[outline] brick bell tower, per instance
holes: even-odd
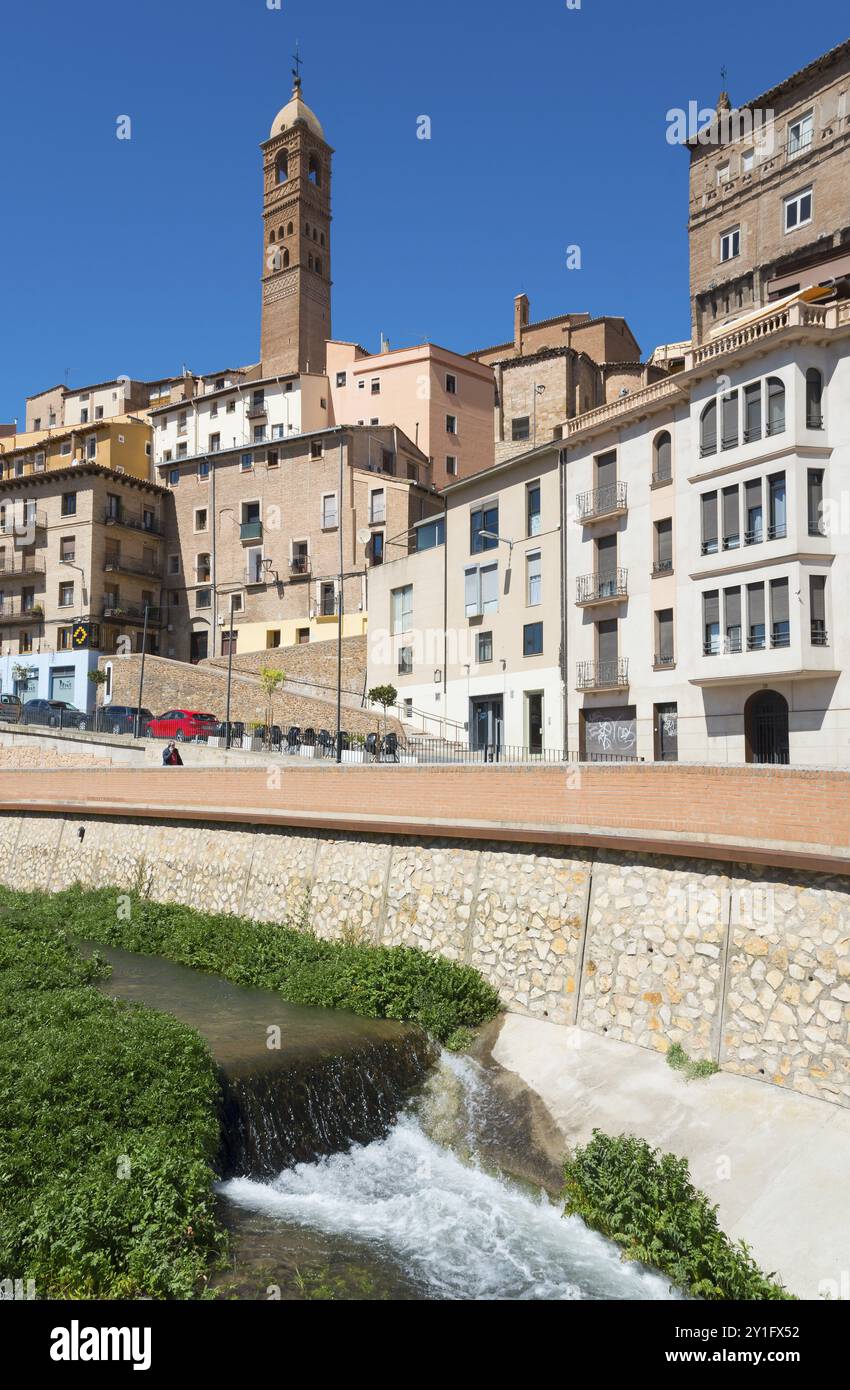
[[[264,185],[261,356],[264,375],[325,371],[327,341],[331,336],[330,192],[332,154],[319,120],[302,99],[300,59],[297,55],[292,98],[274,119],[269,138],[262,144]]]

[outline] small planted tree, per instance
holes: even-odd
[[[281,669],[265,667],[260,670],[260,682],[266,698],[266,720],[267,738],[269,745],[271,742],[271,728],[273,721],[274,696],[285,681],[285,674]]]
[[[108,678],[107,672],[101,669],[97,668],[91,671],[88,676],[88,680],[95,688],[95,693],[96,705],[98,702],[98,692],[106,685]]]
[[[371,704],[377,704],[381,706],[383,711],[382,722],[382,735],[386,735],[387,709],[396,703],[398,695],[397,689],[391,684],[373,686],[368,692],[367,698]]]

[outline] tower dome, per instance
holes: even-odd
[[[272,124],[269,138],[272,138],[293,126],[297,120],[302,120],[320,139],[325,140],[323,128],[316,115],[302,99],[301,79],[296,78],[291,99],[277,114]]]

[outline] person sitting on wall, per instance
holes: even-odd
[[[163,766],[182,766],[183,762],[182,758],[174,742],[172,741],[166,745],[163,751],[162,760]]]

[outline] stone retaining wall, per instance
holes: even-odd
[[[714,1058],[725,1069],[850,1106],[850,878],[811,873],[789,877],[778,871],[648,854],[426,837],[89,816],[84,819],[44,813],[0,815],[0,880],[11,887],[57,890],[78,880],[88,886],[138,887],[158,900],[182,902],[200,910],[241,913],[260,920],[307,919],[320,936],[416,946],[473,964],[498,988],[506,1008],[662,1051],[679,1041],[693,1058]]]

